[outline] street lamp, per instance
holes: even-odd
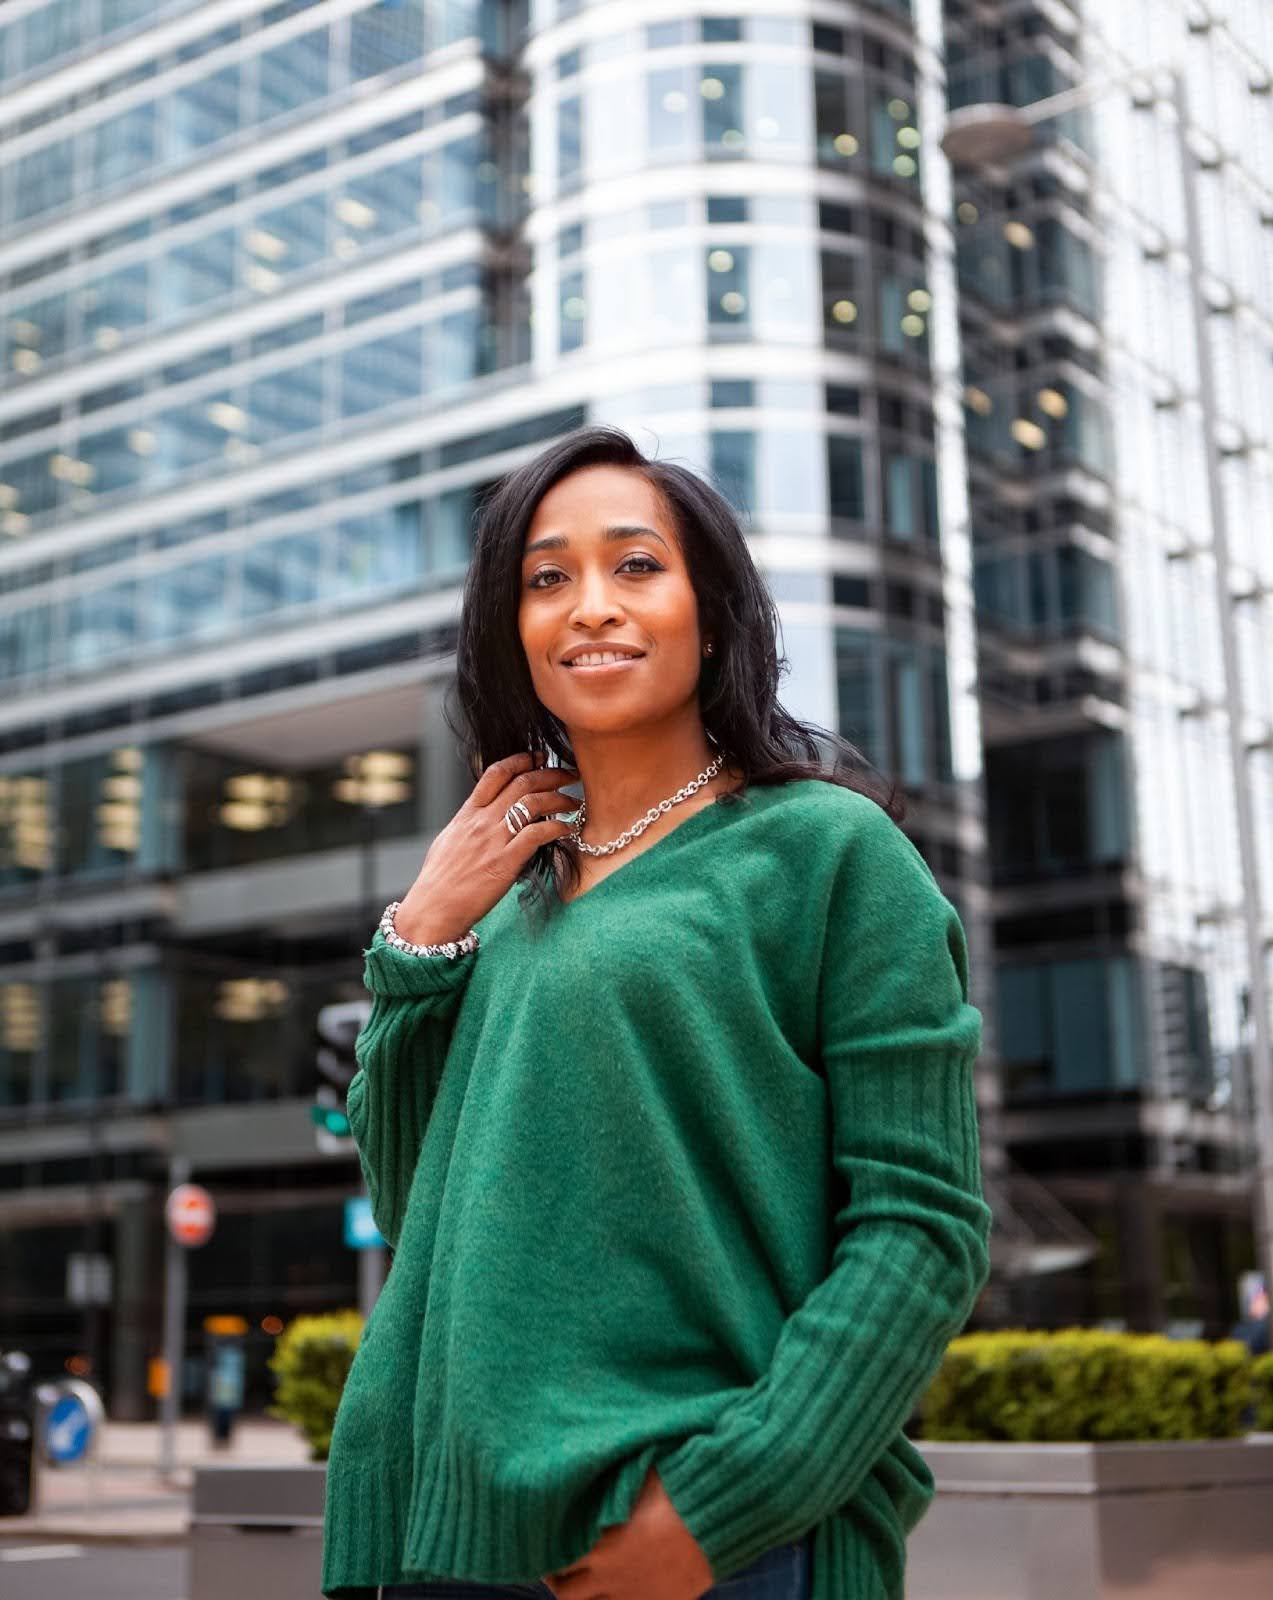
[[[1156,75],[1169,76],[1182,183],[1185,246],[1198,367],[1198,402],[1201,413],[1227,715],[1228,752],[1235,803],[1240,866],[1245,890],[1242,907],[1249,982],[1256,1153],[1254,1180],[1258,1257],[1267,1283],[1273,1286],[1273,1069],[1256,831],[1247,766],[1252,747],[1245,742],[1241,676],[1233,610],[1249,596],[1236,590],[1230,568],[1227,512],[1222,482],[1214,361],[1203,275],[1203,255],[1197,175],[1201,163],[1190,139],[1191,125],[1185,74],[1178,66],[1159,66],[1097,80],[1022,107],[989,103],[973,104],[954,111],[947,119],[940,145],[953,167],[986,168],[1010,162],[1030,149],[1035,126],[1094,101],[1113,88],[1151,83]],[[1138,96],[1138,104],[1152,106],[1157,95]]]

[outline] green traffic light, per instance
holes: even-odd
[[[348,1115],[338,1110],[314,1104],[311,1108],[311,1119],[315,1124],[331,1134],[338,1136],[350,1136],[351,1131]]]

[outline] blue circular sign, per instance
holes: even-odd
[[[92,1441],[93,1425],[83,1400],[76,1394],[65,1394],[49,1409],[45,1419],[45,1446],[47,1458],[54,1463],[70,1463],[82,1459]]]

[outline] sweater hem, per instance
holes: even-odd
[[[445,1580],[499,1584],[537,1584],[545,1574],[573,1565],[591,1550],[606,1527],[627,1523],[649,1471],[670,1448],[666,1442],[649,1445],[620,1464],[599,1499],[581,1501],[565,1484],[506,1485],[497,1490],[458,1461],[459,1452],[436,1443],[422,1463],[422,1492],[414,1496],[407,1487],[409,1474],[398,1465],[328,1468],[320,1589],[326,1600],[377,1600],[378,1586]],[[810,1600],[903,1600],[902,1575],[894,1542],[898,1530],[859,1526],[861,1508],[854,1502],[810,1528]]]

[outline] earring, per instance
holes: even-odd
[[[703,653],[705,656],[709,656],[713,653],[714,645],[711,641],[705,645]]]

